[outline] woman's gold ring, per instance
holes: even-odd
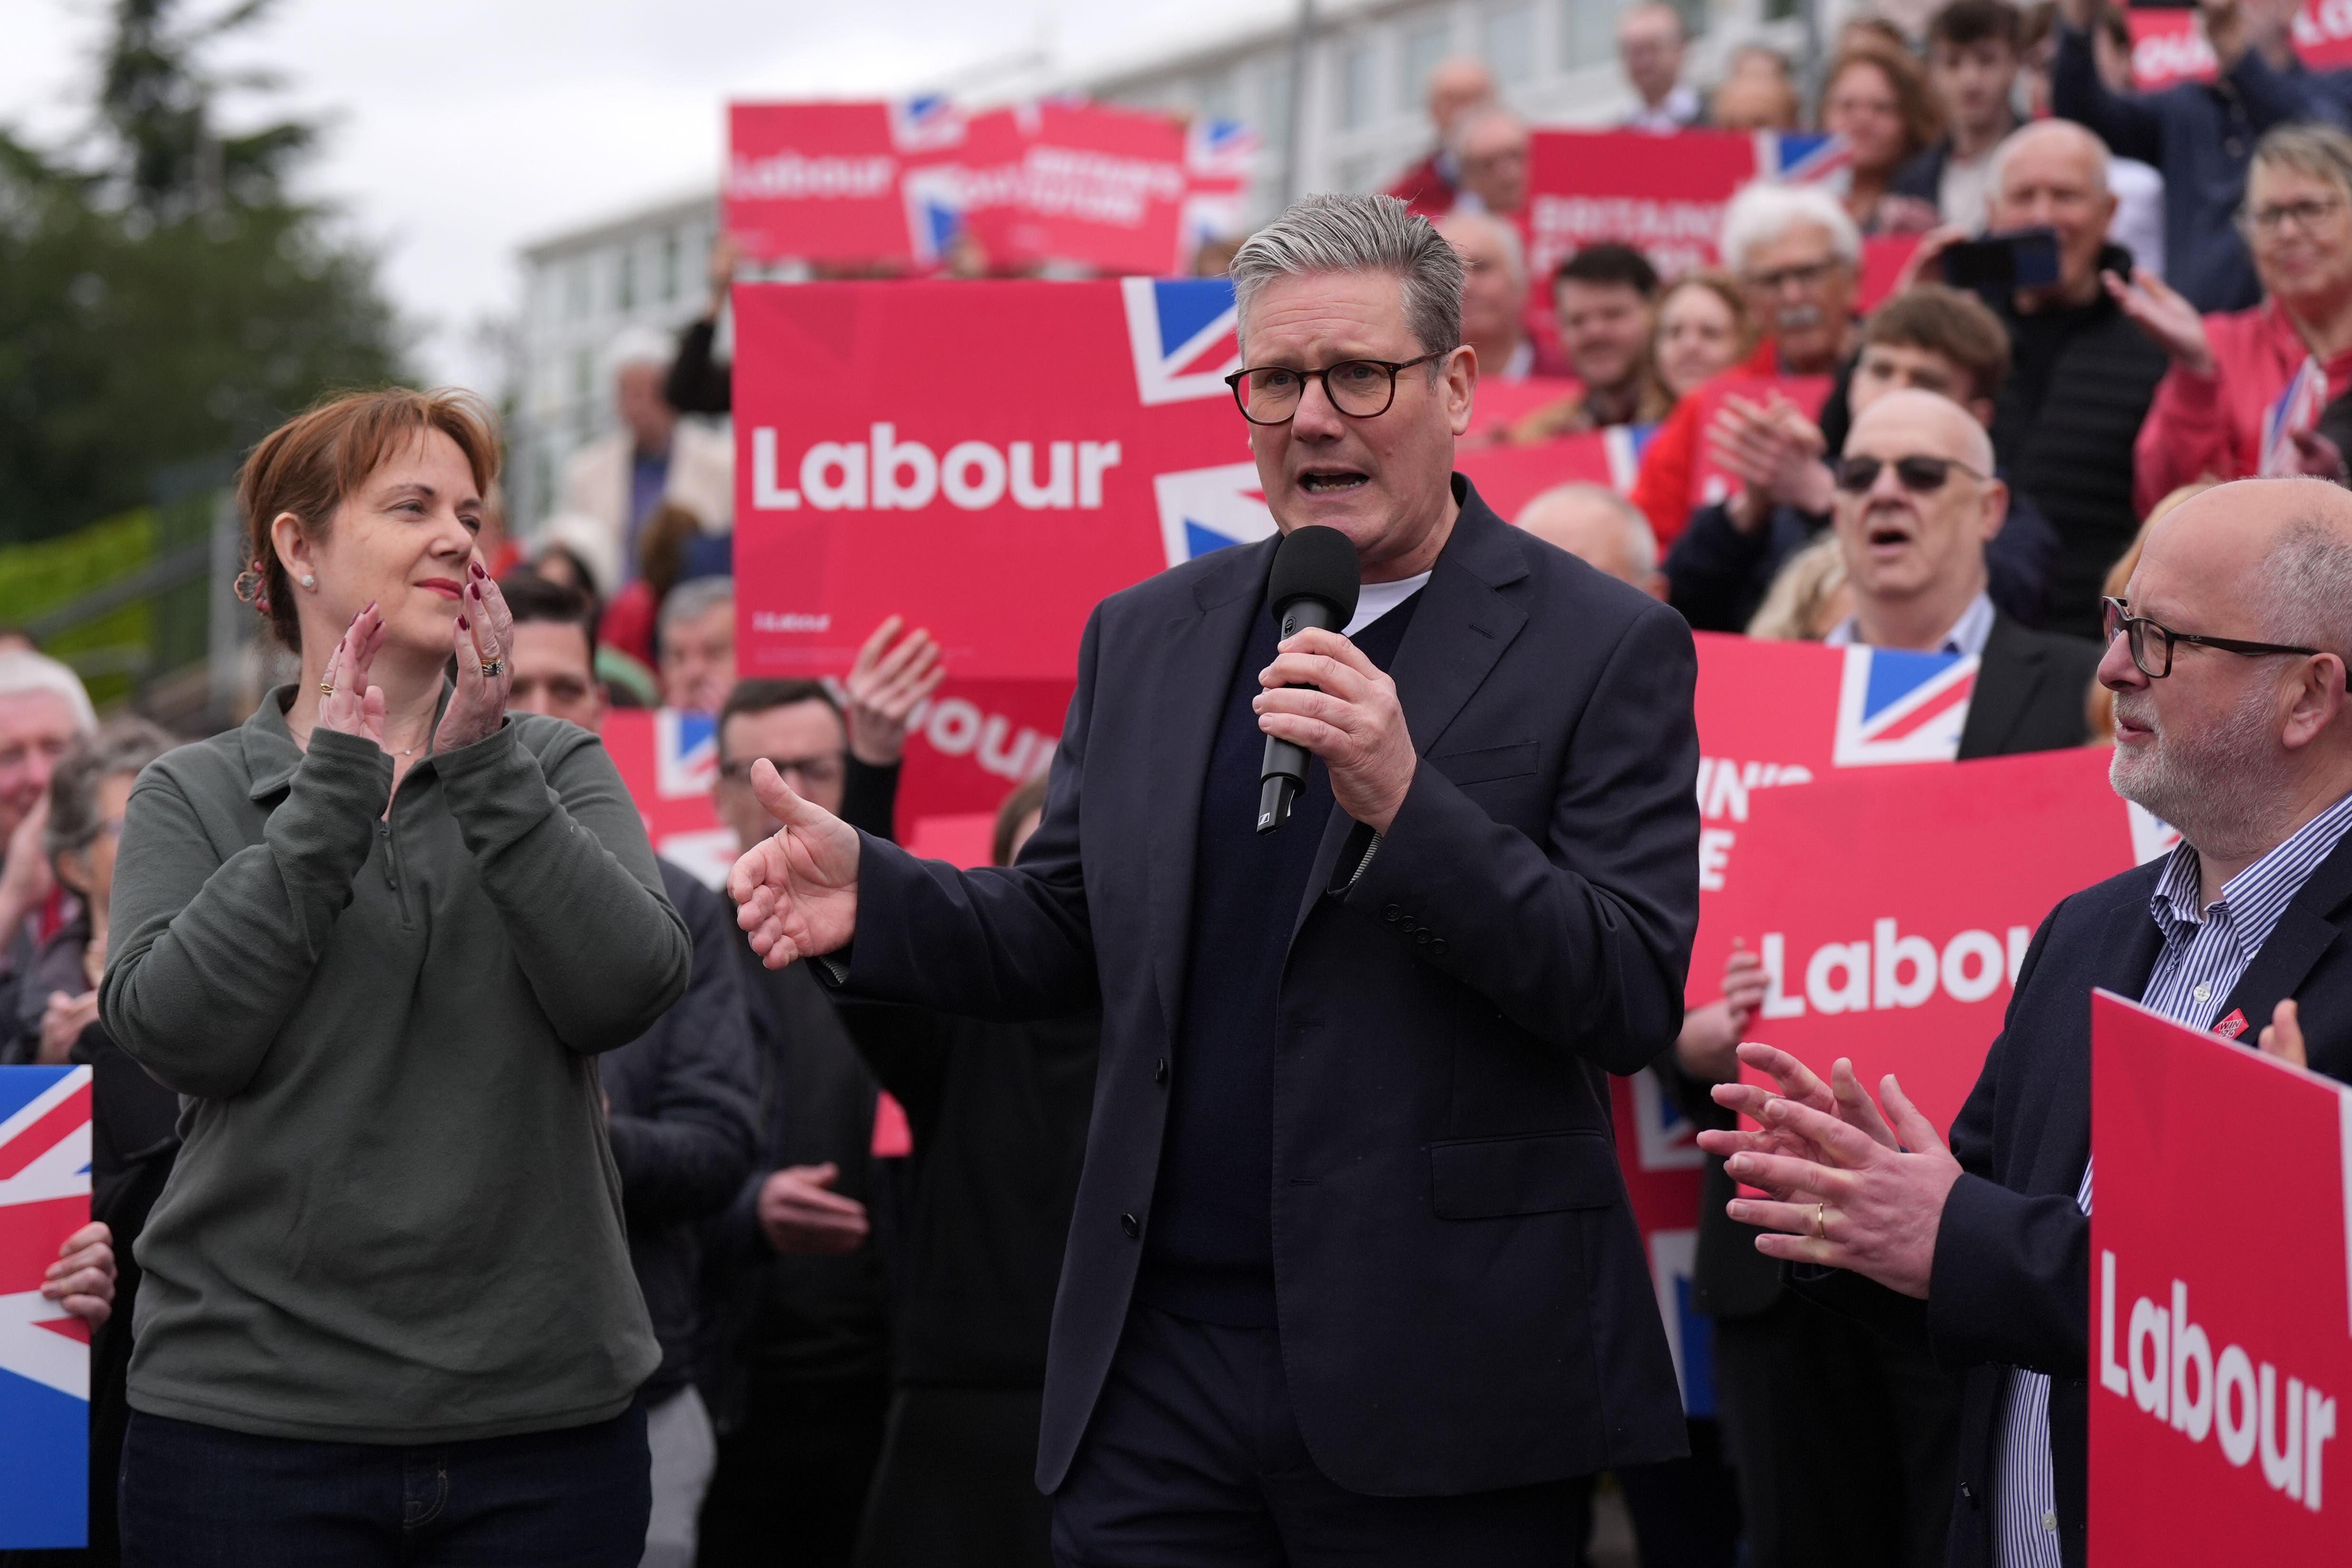
[[[1825,1213],[1825,1204],[1816,1204],[1816,1237],[1826,1240],[1827,1237]]]
[[[502,658],[492,658],[482,661],[481,671],[485,679],[495,679],[503,674],[505,666]]]
[[[319,688],[320,693],[322,699],[331,698],[334,695],[335,688],[331,679],[321,679]]]

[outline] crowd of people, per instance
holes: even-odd
[[[44,1293],[93,1323],[92,1561],[247,1562],[218,1500],[305,1521],[307,1561],[348,1561],[387,1509],[429,1550],[612,1563],[1044,1564],[1051,1510],[1033,1484],[1055,1295],[1096,1098],[1099,1009],[1016,1024],[848,998],[805,964],[770,968],[724,900],[655,854],[593,735],[613,706],[667,706],[716,716],[715,809],[748,853],[779,828],[754,770],[887,844],[909,722],[948,672],[929,635],[887,621],[838,684],[737,678],[729,444],[692,416],[726,414],[730,380],[714,348],[736,258],[719,247],[710,310],[677,342],[633,334],[609,355],[621,426],[572,460],[553,514],[510,543],[498,525],[494,420],[461,395],[361,394],[317,409],[264,442],[244,470],[249,596],[300,673],[240,730],[190,748],[138,719],[99,721],[72,671],[14,637],[0,648],[0,1058],[94,1068],[93,1226],[65,1244]],[[1529,132],[1475,61],[1448,61],[1430,79],[1434,149],[1391,186],[1460,259],[1463,338],[1486,382],[1559,375],[1575,385],[1476,438],[1528,446],[1622,426],[1645,432],[1635,485],[1557,484],[1509,521],[1714,632],[1965,655],[1980,660],[1961,759],[2097,744],[2114,737],[2116,603],[2157,521],[2218,482],[2283,473],[2352,481],[2352,75],[2305,68],[2282,0],[2206,0],[2217,79],[2135,92],[2126,25],[2105,0],[1950,0],[1913,37],[1874,16],[1848,24],[1822,78],[1811,121],[1849,150],[1846,186],[1753,184],[1726,210],[1715,267],[1665,278],[1636,247],[1589,245],[1531,289],[1523,232]],[[1718,1419],[1688,1422],[1690,1458],[1617,1468],[1648,1568],[1943,1562],[1963,1453],[1963,1385],[1925,1346],[1885,1339],[1797,1286],[1727,1210],[1735,1184],[1719,1152],[1706,1168],[1694,1303],[1713,1323]],[[1788,61],[1750,47],[1701,91],[1675,9],[1647,0],[1622,14],[1618,42],[1640,132],[1799,128],[1804,105]],[[1716,1131],[1764,984],[1743,952],[1655,1069],[1692,1119]],[[1003,801],[992,858],[1009,866],[1047,811],[1043,776]],[[1901,278],[1863,310],[1863,245],[1879,234],[1920,237]],[[440,1511],[403,1490],[418,1456],[466,1479],[467,1505]],[[1563,1562],[1581,1554],[1591,1484],[1564,1524]],[[2018,235],[2004,275],[1954,266]]]

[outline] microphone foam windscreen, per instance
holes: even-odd
[[[1294,530],[1282,539],[1275,552],[1268,581],[1267,605],[1278,621],[1286,605],[1301,597],[1315,598],[1333,607],[1335,626],[1344,626],[1354,615],[1360,589],[1360,570],[1355,548],[1347,535],[1336,528],[1309,524]]]

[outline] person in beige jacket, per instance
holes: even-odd
[[[638,531],[655,510],[667,501],[693,512],[706,533],[723,534],[731,531],[734,479],[732,443],[728,434],[682,420],[663,394],[673,350],[667,336],[648,329],[630,329],[606,352],[614,384],[620,427],[577,450],[565,464],[556,512],[541,531],[542,541],[569,546],[596,574],[598,593],[608,596],[637,574]]]

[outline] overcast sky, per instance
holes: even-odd
[[[929,87],[1043,47],[1062,68],[1080,70],[1207,42],[1291,15],[1288,0],[280,0],[268,22],[243,37],[233,58],[265,63],[291,79],[279,104],[328,118],[328,146],[305,176],[307,190],[334,199],[384,258],[386,286],[422,339],[417,367],[431,378],[487,382],[494,368],[468,345],[477,321],[511,312],[519,297],[518,246],[574,224],[715,184],[727,100],[739,97],[873,96]],[[110,0],[0,0],[0,121],[49,143],[80,127]],[[224,0],[183,0],[198,15],[224,9]]]

